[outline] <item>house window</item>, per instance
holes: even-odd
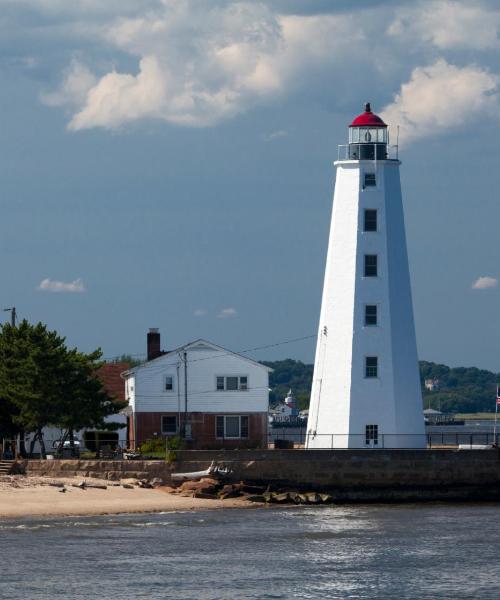
[[[248,421],[249,417],[242,415],[230,415],[226,416],[216,416],[216,437],[219,438],[233,439],[248,438],[249,430]]]
[[[364,209],[364,232],[377,232],[377,209]]]
[[[178,431],[178,415],[172,416],[161,416],[161,428],[162,434],[167,435],[176,434]]]
[[[374,356],[366,356],[365,359],[365,378],[378,378],[378,357]]]
[[[216,391],[243,391],[248,390],[248,376],[216,376]]]
[[[173,376],[167,375],[165,378],[165,385],[164,387],[165,391],[174,391],[174,380]]]
[[[373,173],[365,173],[364,176],[364,187],[375,187],[376,185],[376,175]]]
[[[367,446],[373,446],[378,445],[378,425],[374,424],[370,425],[366,425],[365,430],[365,442]]]
[[[378,323],[378,313],[377,309],[378,309],[377,305],[365,305],[365,315],[364,322],[365,326],[376,326]]]
[[[378,255],[364,255],[364,277],[378,277]]]
[[[238,377],[230,376],[231,377],[226,377],[226,385],[225,389],[228,391],[234,391],[238,390],[239,377],[238,379]]]

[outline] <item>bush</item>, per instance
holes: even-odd
[[[165,438],[161,437],[155,437],[149,439],[142,443],[139,447],[139,452],[144,455],[159,455],[164,456],[166,447],[165,442]]]
[[[180,436],[176,435],[171,437],[167,439],[167,449],[166,458],[168,462],[175,462],[177,458],[177,450],[183,449],[183,441]]]

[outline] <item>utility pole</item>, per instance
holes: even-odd
[[[6,308],[2,310],[5,312],[11,312],[11,323],[12,327],[15,327],[16,323],[17,315],[15,306],[10,308]]]
[[[184,438],[191,434],[190,429],[188,422],[188,392],[187,387],[188,383],[187,374],[187,352],[185,351],[183,352],[184,372],[184,428],[183,426],[184,434]]]

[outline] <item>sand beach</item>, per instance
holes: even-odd
[[[105,480],[87,479],[87,482],[96,485],[105,485],[107,489],[83,488],[76,487],[83,478],[58,478],[15,476],[0,477],[0,518],[18,518],[46,516],[76,516],[169,511],[177,510],[181,511],[201,509],[239,508],[256,506],[242,498],[234,498],[219,500],[189,497],[168,493],[169,488],[163,487],[152,489],[145,489],[134,486],[125,488],[117,482],[110,482]]]

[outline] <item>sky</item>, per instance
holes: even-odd
[[[500,371],[499,283],[500,273],[498,166],[500,126],[500,7],[493,1],[276,0],[244,2],[213,0],[0,0],[0,308],[16,307],[20,318],[43,322],[67,337],[68,344],[88,352],[100,346],[107,358],[126,353],[144,355],[148,327],[160,327],[164,350],[202,337],[235,351],[262,348],[249,354],[259,359],[297,358],[312,363],[319,316],[338,145],[346,142],[348,125],[368,100],[394,132],[399,125],[402,183],[419,357],[453,366],[475,366]]]

